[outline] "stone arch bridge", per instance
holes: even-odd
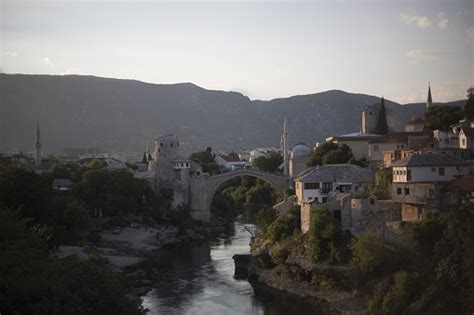
[[[215,194],[221,185],[225,182],[233,178],[243,176],[249,176],[259,178],[269,183],[278,191],[283,194],[285,188],[289,187],[290,183],[290,179],[287,177],[271,173],[248,169],[243,169],[241,170],[233,171],[211,176],[205,176],[198,178],[191,182],[191,198],[190,202],[191,210],[191,216],[195,219],[208,222],[210,219],[210,207]]]

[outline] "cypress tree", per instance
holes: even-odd
[[[144,152],[142,160],[142,163],[147,163],[147,159],[146,152]]]
[[[379,111],[378,115],[378,119],[376,127],[376,134],[383,135],[388,133],[388,126],[386,116],[386,111],[384,102],[384,98],[382,97]]]
[[[468,98],[464,107],[464,118],[467,119],[474,119],[474,101],[473,96],[474,88],[472,87],[467,90],[467,98]]]

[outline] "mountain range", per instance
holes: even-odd
[[[288,118],[290,143],[294,145],[302,142],[311,146],[316,142],[324,141],[325,137],[361,131],[361,110],[380,101],[379,97],[369,95],[348,93],[340,90],[332,90],[313,94],[274,99],[269,101],[252,100],[240,93],[205,89],[191,83],[167,84],[151,84],[138,81],[75,75],[62,76],[45,75],[0,74],[0,152],[16,150],[31,151],[34,147],[36,124],[40,125],[43,148],[46,152],[61,153],[64,148],[85,148],[98,147],[102,151],[143,152],[148,145],[152,150],[154,137],[166,132],[177,133],[186,154],[209,146],[217,150],[239,150],[265,146],[279,146],[284,117]],[[403,130],[404,123],[414,117],[424,116],[425,103],[403,104],[385,100],[386,107],[393,111],[397,119],[397,130]],[[461,100],[445,104],[462,106],[465,102]]]

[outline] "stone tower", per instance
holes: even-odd
[[[284,120],[283,135],[283,157],[284,161],[283,172],[284,176],[289,176],[289,155],[288,157],[289,149],[288,129],[288,124],[286,116]]]
[[[172,134],[164,134],[155,139],[155,149],[153,155],[153,161],[155,173],[155,176],[159,182],[161,187],[165,187],[170,186],[175,176],[173,166],[174,161],[178,158],[179,154],[179,142],[177,136]]]
[[[432,98],[430,86],[430,84],[429,82],[428,89],[428,94],[427,98],[426,107],[428,108],[432,107]]]
[[[37,166],[41,165],[42,161],[42,148],[41,141],[39,123],[37,126],[36,136],[35,151],[35,162],[36,166]]]

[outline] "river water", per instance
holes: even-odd
[[[240,224],[236,223],[227,232],[220,235],[215,239],[195,243],[187,244],[166,250],[161,250],[156,259],[147,261],[143,268],[152,272],[153,290],[143,297],[143,306],[149,310],[149,314],[269,314],[273,315],[302,314],[328,314],[328,308],[326,304],[306,300],[259,285],[253,286],[246,280],[237,280],[233,278],[234,272],[234,264],[232,256],[237,253],[249,253],[250,234]]]

